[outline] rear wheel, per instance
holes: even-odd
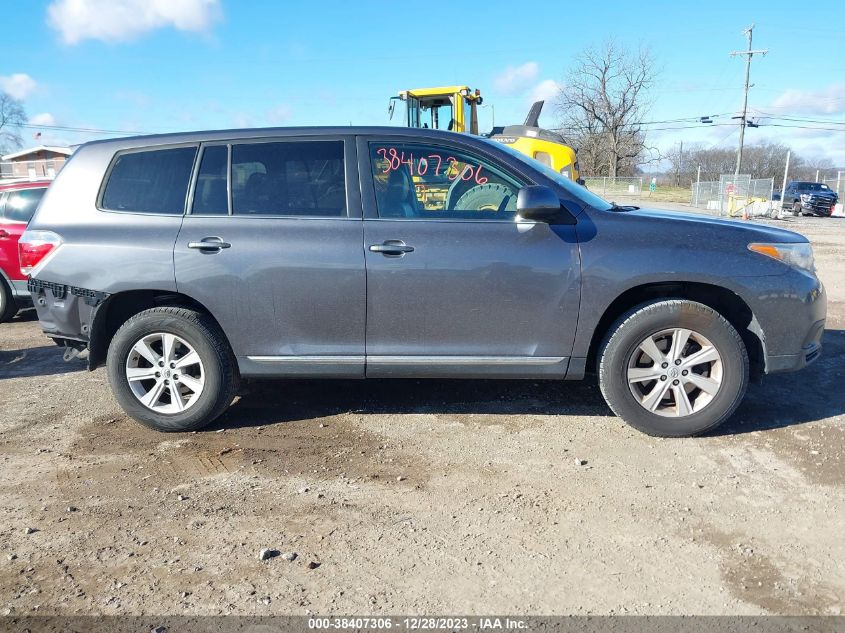
[[[223,334],[212,320],[202,313],[182,308],[162,307],[144,311],[130,318],[115,334],[108,351],[107,368],[109,382],[120,405],[130,416],[145,425],[161,431],[172,432],[197,430],[207,425],[224,412],[236,394],[238,383],[236,363]]]
[[[700,303],[684,300],[662,300],[635,308],[620,319],[601,350],[599,373],[601,390],[610,408],[631,426],[650,435],[668,437],[681,437],[699,434],[716,427],[730,417],[744,396],[748,384],[749,362],[745,346],[735,328],[716,311]]]
[[[0,323],[9,321],[15,316],[18,311],[18,307],[10,287],[6,282],[4,278],[0,277]]]

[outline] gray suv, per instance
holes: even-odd
[[[82,145],[52,185],[20,242],[20,256],[43,330],[73,357],[82,355],[91,370],[105,363],[112,390],[124,410],[136,420],[161,431],[188,431],[208,425],[230,405],[243,378],[485,378],[577,380],[595,370],[608,405],[630,425],[655,436],[684,436],[705,432],[727,419],[740,403],[750,379],[769,373],[798,370],[819,356],[826,309],[824,289],[815,274],[811,247],[803,236],[774,228],[612,205],[536,161],[484,138],[425,129],[339,127],[237,130],[140,137]]]

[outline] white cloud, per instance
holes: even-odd
[[[821,90],[808,90],[788,89],[776,98],[772,103],[770,107],[780,113],[816,114],[838,114],[845,113],[845,84],[835,84]]]
[[[536,62],[530,61],[518,66],[509,66],[494,78],[494,85],[497,91],[506,95],[511,95],[519,92],[524,89],[535,80],[539,72],[539,66]]]
[[[86,39],[92,39],[110,42],[131,40],[146,32],[165,27],[172,27],[179,30],[197,32],[208,30],[221,14],[220,0],[54,0],[48,8],[48,24],[59,33],[64,44],[74,45]]]
[[[248,128],[253,127],[252,119],[248,114],[244,113],[236,113],[232,119],[234,128]]]
[[[531,103],[542,100],[547,102],[547,105],[557,97],[563,85],[552,79],[547,79],[534,86],[530,93],[530,99]]]
[[[43,112],[35,115],[29,118],[29,124],[33,125],[54,126],[56,125],[56,119],[52,114],[48,112]]]
[[[265,118],[268,123],[272,125],[282,125],[290,119],[292,115],[292,110],[288,107],[284,105],[280,105],[280,106],[273,108],[267,112]]]
[[[16,73],[8,76],[0,76],[0,90],[8,94],[15,99],[21,100],[26,98],[30,93],[34,91],[37,86],[37,82],[27,74],[23,73]]]

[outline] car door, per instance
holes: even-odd
[[[434,141],[409,142],[405,137],[358,138],[358,150],[364,206],[364,244],[367,273],[367,376],[561,377],[565,374],[576,327],[580,293],[579,251],[574,227],[518,220],[515,212],[518,189],[531,181],[491,150],[487,153],[448,142]]]
[[[205,305],[221,324],[235,351],[242,373],[249,375],[287,376],[312,375],[363,377],[364,369],[365,278],[360,203],[354,139],[341,136],[295,137],[203,144],[188,209],[176,245],[174,254],[177,288]]]

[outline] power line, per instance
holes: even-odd
[[[135,130],[131,131],[125,130],[111,130],[95,128],[76,127],[55,125],[37,125],[29,123],[18,126],[22,128],[42,130],[41,129],[60,131],[62,131],[108,134],[126,134],[139,135],[146,134],[146,132]]]
[[[817,119],[790,116],[782,115],[784,116],[773,115],[757,110],[757,112],[761,115],[760,118],[765,119],[780,120],[801,122],[810,123],[817,123],[837,125],[845,125],[845,121]]]
[[[787,128],[804,129],[817,130],[839,132],[845,132],[845,129],[841,128],[831,128],[816,126],[812,126],[794,125],[788,124],[768,123],[760,126],[761,127],[778,127]]]

